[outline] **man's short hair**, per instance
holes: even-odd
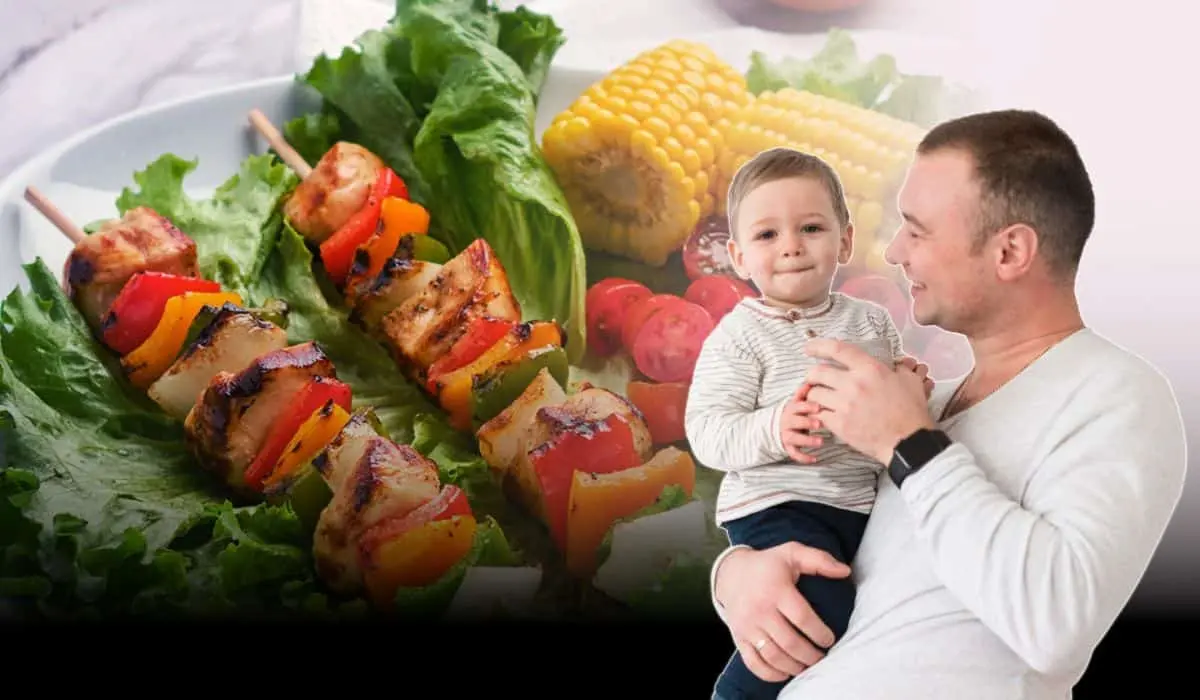
[[[825,161],[817,156],[791,148],[773,147],[758,153],[739,168],[732,179],[728,192],[727,211],[731,236],[737,237],[736,218],[741,202],[755,189],[770,182],[795,177],[806,177],[815,179],[821,183],[830,196],[839,225],[843,230],[849,225],[850,219],[842,184],[835,170]]]
[[[1037,232],[1040,250],[1052,270],[1070,276],[1076,271],[1085,245],[1094,225],[1095,197],[1089,175],[1073,140],[1054,122],[1039,112],[1013,109],[977,113],[943,122],[930,130],[917,147],[917,154],[927,154],[947,148],[965,150],[972,156],[981,193],[978,247],[991,234],[1013,224],[1026,224]]]

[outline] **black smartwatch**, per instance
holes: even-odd
[[[952,444],[950,437],[943,430],[921,428],[899,442],[894,449],[892,458],[888,466],[889,476],[899,489],[902,485],[903,481]]]

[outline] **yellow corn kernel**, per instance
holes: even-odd
[[[892,201],[909,158],[923,134],[920,126],[837,99],[791,88],[761,93],[731,116],[719,123],[719,130],[726,144],[726,152],[718,156],[715,200],[719,214],[725,212],[729,185],[738,168],[756,154],[773,147],[788,147],[817,155],[830,164],[841,180],[856,231],[857,248],[866,253],[887,224],[884,213],[893,210]]]
[[[716,210],[719,191],[723,195],[721,161],[727,140],[714,125],[751,101],[744,77],[704,45],[677,39],[642,53],[597,82],[552,121],[543,136],[542,151],[568,201],[586,247],[660,266],[681,247],[699,220]]]

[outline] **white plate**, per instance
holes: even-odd
[[[29,160],[0,184],[0,261],[0,295],[27,281],[19,266],[40,256],[55,271],[61,270],[72,244],[24,200],[24,188],[33,184],[80,226],[97,219],[117,216],[115,202],[123,188],[134,186],[133,175],[167,151],[187,159],[198,159],[199,164],[184,183],[190,195],[205,197],[232,175],[247,156],[267,151],[266,143],[251,129],[246,115],[257,106],[276,124],[316,109],[320,103],[318,94],[287,75],[207,93],[128,114],[77,134]],[[553,70],[543,91],[536,125],[539,136],[551,119],[600,76],[600,72],[566,68]]]
[[[251,154],[265,152],[266,145],[250,128],[245,115],[256,106],[277,124],[317,108],[320,99],[315,92],[286,75],[206,93],[129,113],[79,133],[29,160],[0,183],[0,269],[0,295],[26,282],[19,265],[39,257],[58,271],[70,250],[70,243],[22,198],[27,185],[37,186],[80,225],[116,215],[115,201],[122,189],[133,185],[132,175],[168,151],[200,163],[184,184],[189,193],[203,197],[236,172],[241,161]],[[668,27],[646,27],[641,33],[621,41],[570,38],[557,55],[540,98],[536,127],[539,136],[553,116],[607,71],[640,52],[672,38]],[[825,35],[783,35],[752,28],[733,28],[686,36],[708,45],[741,72],[748,68],[750,51],[761,50],[773,58],[811,55],[824,44]],[[952,78],[970,82],[961,62],[952,59],[962,47],[895,33],[866,31],[853,34],[863,56],[885,51],[897,56],[902,71],[936,73],[954,65],[960,71]]]

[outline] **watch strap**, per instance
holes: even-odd
[[[943,430],[935,429],[921,428],[900,441],[894,449],[892,458],[888,466],[889,476],[899,489],[904,481],[952,444],[951,438]]]

